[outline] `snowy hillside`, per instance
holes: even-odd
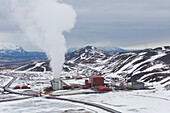
[[[98,59],[102,59],[106,57],[111,56],[110,53],[108,53],[96,48],[97,47],[89,46],[84,47],[86,48],[82,48],[73,52],[72,54],[67,54],[66,57],[66,61],[70,61],[76,63],[81,63],[79,62],[86,63],[95,63]]]
[[[86,46],[88,47],[82,48],[70,54],[66,54],[66,60],[63,66],[62,76],[63,75],[64,76],[73,75],[71,76],[82,75],[88,76],[93,75],[101,75],[107,77],[120,76],[120,77],[128,79],[128,81],[142,81],[146,83],[151,83],[155,82],[163,85],[167,87],[169,87],[170,81],[170,48],[169,46],[152,49],[130,52],[118,52],[114,53],[106,52],[91,46]],[[49,67],[49,62],[39,62],[41,63],[28,64],[17,70],[36,71],[42,71],[51,70]]]

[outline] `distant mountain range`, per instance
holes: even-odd
[[[33,61],[38,61],[47,60],[47,57],[45,53],[43,52],[29,52],[24,50],[23,48],[13,44],[7,43],[0,43],[0,68],[3,68],[8,66],[17,67],[23,65],[27,63],[29,63]]]
[[[28,58],[28,56],[32,57],[33,56],[38,56],[36,57],[41,56],[45,56],[47,55],[43,52],[29,52],[24,50],[23,48],[13,44],[9,43],[0,43],[0,56],[3,57],[1,56],[7,57],[11,57],[9,56],[14,57],[23,57],[27,56]]]
[[[26,52],[23,48],[13,44],[7,43],[0,43],[0,53],[1,57],[3,54],[3,56],[8,55],[6,56],[10,55],[8,56],[13,55],[21,55],[22,53],[22,55],[26,53]]]
[[[121,48],[109,46],[104,46],[106,47],[95,47],[106,52],[128,52],[133,50],[126,50]],[[80,48],[70,48],[70,50],[69,48],[67,53],[71,53],[77,50],[82,49]],[[86,45],[86,47],[87,47],[87,46]]]
[[[45,53],[43,52],[31,52],[25,51],[22,47],[9,43],[0,43],[0,56],[45,56]],[[115,47],[111,47],[108,46],[104,47],[97,47],[97,48],[106,52],[128,52],[131,50],[126,50],[121,48]],[[71,48],[69,49],[68,49],[67,53],[71,53],[79,49],[82,49],[80,48]]]

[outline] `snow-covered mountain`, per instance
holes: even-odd
[[[23,48],[13,44],[9,43],[0,43],[0,55],[12,55],[23,54],[27,52],[23,49]]]
[[[19,50],[21,48],[19,46],[9,43],[0,43],[0,50]]]
[[[128,52],[132,50],[126,50],[121,48],[109,46],[105,46],[101,47],[100,46],[95,48],[102,50],[106,52]],[[82,49],[80,48],[71,48],[69,49],[68,49],[67,53],[72,53],[77,50]],[[87,45],[86,47],[88,47]]]
[[[106,47],[97,47],[97,48],[106,52],[129,52],[131,50],[126,50],[121,48],[109,46],[104,46]]]
[[[120,76],[120,77],[128,79],[130,81],[140,81],[148,83],[156,82],[165,86],[169,85],[170,83],[170,46],[160,47],[153,49],[142,50],[138,51],[128,52],[118,52],[114,53],[106,52],[95,47],[90,46],[86,46],[88,47],[82,48],[70,54],[66,54],[66,60],[63,66],[63,70],[61,74],[64,76],[73,75],[71,76],[82,75],[88,76],[91,75],[99,75],[107,77]],[[17,70],[20,70],[25,71],[23,70],[32,71],[42,71],[51,70],[49,67],[49,61],[47,62],[40,62],[38,63],[34,62],[34,64],[28,64]]]
[[[70,54],[79,49],[81,49],[76,47],[74,48],[69,48],[67,51],[68,54]]]
[[[78,63],[83,62],[85,63],[90,62],[88,63],[92,62],[90,63],[94,62],[92,63],[96,62],[96,60],[100,58],[102,59],[110,55],[110,53],[103,51],[95,47],[91,46],[87,46],[84,48],[82,48],[71,53],[72,54],[67,54],[66,57],[66,61],[71,61],[75,63]]]
[[[38,56],[36,57],[41,56],[45,56],[46,57],[45,53],[43,52],[31,52],[25,51],[22,47],[9,43],[0,43],[0,56],[9,57],[9,56],[12,57],[27,57]]]
[[[10,56],[13,57],[11,56],[15,57],[19,57],[32,56],[46,56],[44,52],[31,52],[25,51],[22,47],[9,43],[0,43],[0,56],[5,56],[6,57]]]
[[[15,67],[20,66],[24,64],[29,63],[32,61],[36,61],[45,60],[47,59],[46,54],[43,52],[28,52],[23,49],[23,48],[13,44],[7,43],[0,43],[0,68],[3,68],[9,66]]]

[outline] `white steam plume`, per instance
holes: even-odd
[[[47,56],[51,59],[50,65],[52,68],[54,78],[59,78],[62,68],[62,66],[64,62],[64,57],[66,50],[65,39],[63,33],[65,31],[69,32],[74,26],[76,21],[76,13],[72,6],[64,3],[60,3],[55,0],[10,0],[12,14],[17,23],[20,27],[23,32],[31,41],[33,43],[37,45],[46,52]]]

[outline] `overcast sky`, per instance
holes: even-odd
[[[86,45],[103,46],[113,46],[120,47],[126,49],[140,49],[144,48],[155,47],[165,45],[170,45],[170,0],[58,0],[58,1],[71,4],[77,13],[77,22],[74,29],[69,33],[64,33],[66,38],[68,48],[69,47],[82,47]],[[13,20],[10,16],[9,9],[9,4],[4,0],[0,0],[0,42],[8,42],[23,46],[27,50],[39,50],[37,46],[29,43],[27,39],[23,38],[24,36],[18,27],[13,21]]]

